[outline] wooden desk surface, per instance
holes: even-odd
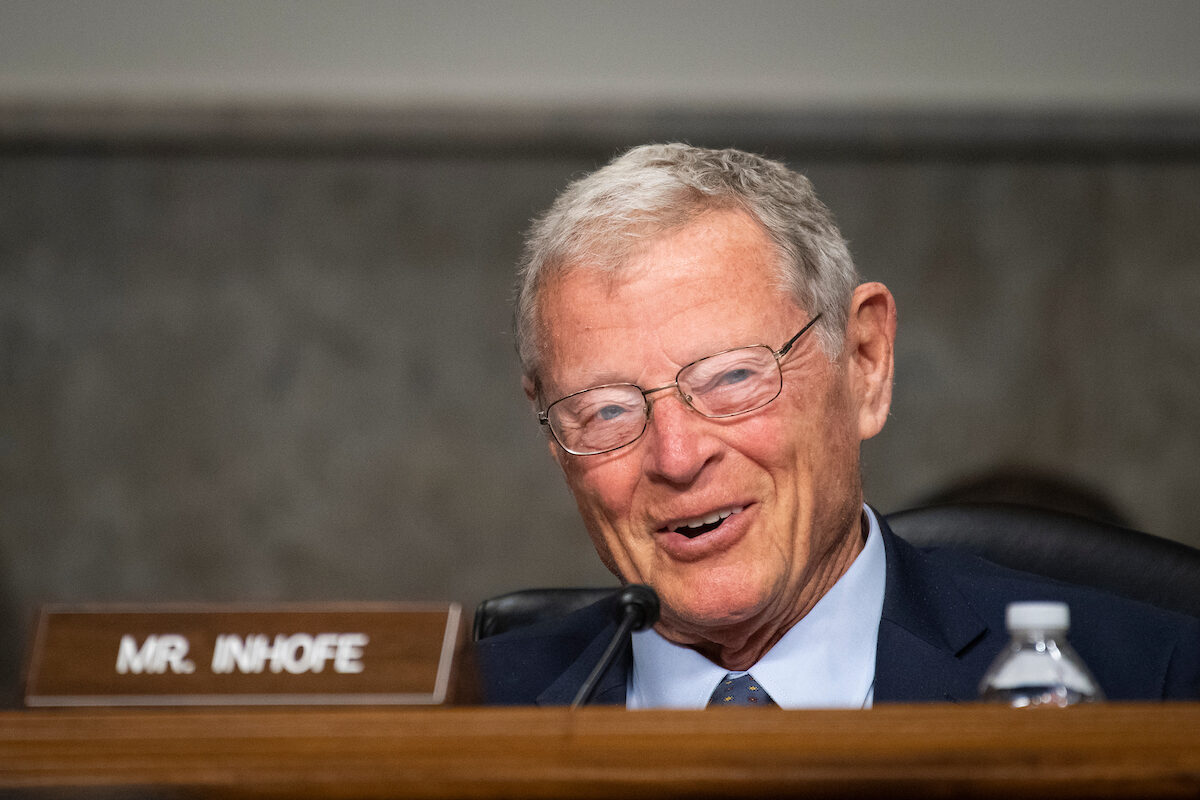
[[[867,711],[787,711],[740,709],[703,712],[484,708],[300,709],[49,709],[0,712],[0,788],[158,787],[206,796],[264,796],[298,798],[515,798],[826,797],[849,796],[938,797],[1200,797],[1200,704],[1113,704],[1058,710],[1019,711],[989,706],[887,706]]]

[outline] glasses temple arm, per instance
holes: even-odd
[[[787,354],[794,345],[821,317],[823,313],[818,313],[796,334],[783,345],[775,354],[776,358],[781,358]]]

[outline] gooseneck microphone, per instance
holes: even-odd
[[[647,585],[631,584],[622,588],[616,595],[614,611],[619,624],[606,649],[591,673],[580,687],[570,707],[575,709],[587,704],[590,700],[602,675],[621,654],[629,641],[628,637],[631,632],[647,629],[657,622],[660,612],[660,604],[657,594]]]

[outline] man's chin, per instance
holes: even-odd
[[[710,597],[700,598],[684,598],[673,602],[670,598],[662,597],[663,608],[658,629],[669,640],[682,644],[689,644],[701,641],[708,642],[718,640],[750,623],[757,617],[761,609],[760,602],[751,602],[744,598],[724,602]]]

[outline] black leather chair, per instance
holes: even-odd
[[[999,564],[1059,580],[1100,588],[1136,600],[1200,617],[1200,550],[1166,539],[1069,514],[1006,504],[955,504],[914,509],[889,515],[887,520],[894,533],[919,547],[951,547],[966,550]],[[615,587],[533,589],[514,592],[483,601],[475,611],[474,634],[476,640],[547,618],[565,615],[616,591]]]
[[[615,593],[620,586],[597,587],[537,588],[516,591],[484,600],[477,606],[474,619],[473,634],[475,641],[543,620],[563,616]]]
[[[998,564],[1064,581],[1103,589],[1122,596],[1200,617],[1200,550],[1166,539],[1071,514],[1014,505],[965,503],[912,509],[888,515],[887,520],[894,533],[919,547],[951,547],[969,551]]]

